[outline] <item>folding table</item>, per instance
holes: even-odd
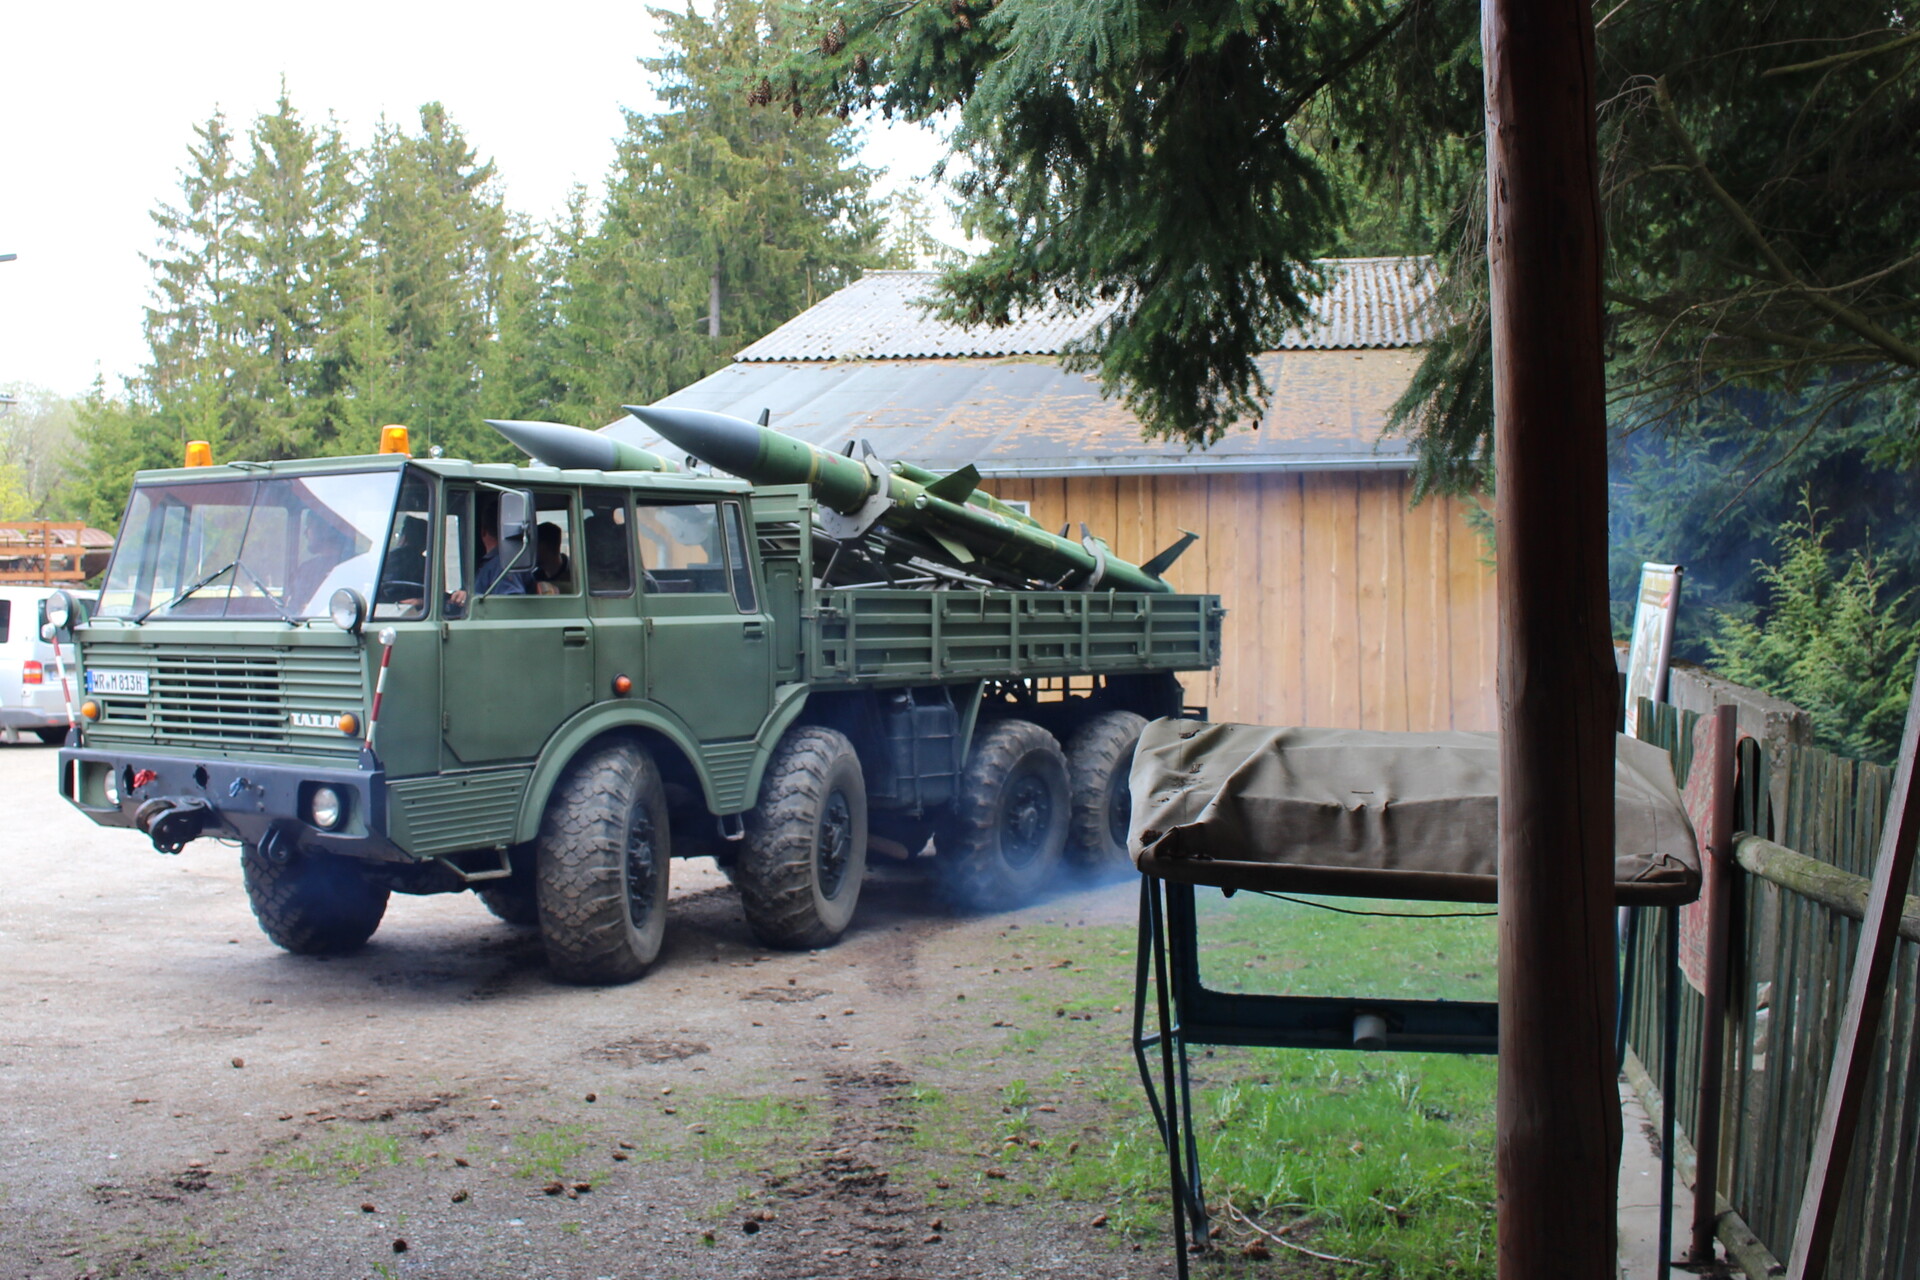
[[[1147,726],[1133,765],[1131,849],[1142,875],[1133,1029],[1134,1053],[1168,1156],[1179,1276],[1187,1275],[1186,1239],[1206,1240],[1207,1212],[1192,1121],[1189,1044],[1481,1054],[1498,1052],[1498,1005],[1492,1002],[1235,993],[1204,984],[1195,888],[1493,905],[1498,773],[1495,735],[1459,732],[1420,734],[1259,727],[1165,720]],[[1672,909],[1697,898],[1700,884],[1697,849],[1664,751],[1632,739],[1616,739],[1616,897],[1620,905]],[[1663,1107],[1661,1240],[1670,1239],[1674,1106]],[[1664,1094],[1673,1096],[1678,984],[1669,984],[1665,1015]],[[1151,977],[1157,1026],[1146,1025]],[[1671,953],[1680,931],[1666,929]],[[1158,1049],[1158,1084],[1150,1052]]]

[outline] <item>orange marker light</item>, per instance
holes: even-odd
[[[210,442],[196,440],[187,442],[184,465],[189,468],[213,465]]]
[[[101,717],[102,711],[101,705],[97,702],[92,700],[87,700],[80,706],[80,714],[88,720],[97,720]]]
[[[342,734],[350,737],[358,735],[360,726],[357,716],[352,713],[342,713],[337,722],[339,730]]]
[[[619,696],[626,696],[631,690],[634,684],[629,677],[623,674],[615,677],[612,683],[614,693]]]
[[[382,454],[398,454],[410,457],[411,453],[408,429],[405,425],[393,424],[382,427],[378,452]]]

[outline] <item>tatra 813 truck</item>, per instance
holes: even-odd
[[[1123,862],[1127,765],[1144,719],[1183,712],[1179,674],[1217,664],[1222,613],[1216,597],[1172,593],[1150,562],[1114,588],[1104,545],[1083,539],[1078,570],[1045,582],[991,554],[994,535],[1046,550],[1025,516],[958,481],[860,460],[872,482],[853,517],[841,492],[686,470],[598,434],[555,424],[499,423],[535,460],[517,466],[409,456],[403,429],[387,428],[379,455],[285,462],[200,463],[137,476],[96,606],[59,594],[47,602],[48,631],[78,648],[80,717],[58,757],[61,793],[97,824],[135,829],[168,854],[203,836],[238,843],[247,895],[264,933],[290,952],[325,955],[360,947],[378,927],[391,893],[474,891],[503,920],[538,927],[556,976],[600,984],[639,977],[663,944],[670,856],[713,856],[738,887],[752,932],[770,947],[824,947],[849,927],[870,854],[922,863],[945,900],[967,910],[1004,909],[1041,891],[1065,862]],[[947,518],[946,533],[919,537],[898,507]]]

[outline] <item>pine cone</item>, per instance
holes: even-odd
[[[750,104],[757,107],[767,105],[772,100],[772,92],[770,82],[764,75],[749,91],[748,98]]]
[[[870,69],[870,63],[866,53],[857,53],[853,61],[853,67],[856,74],[863,77],[867,75]]]

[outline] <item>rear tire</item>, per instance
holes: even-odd
[[[761,944],[784,949],[811,949],[837,942],[852,921],[865,873],[868,831],[867,801],[862,770],[851,741],[839,731],[815,726],[798,726],[784,735],[767,766],[757,806],[746,816],[745,835],[734,875],[748,924]]]
[[[548,801],[536,847],[537,916],[550,967],[558,979],[583,984],[620,983],[638,978],[659,954],[664,936],[671,844],[663,785],[649,753],[635,742],[615,741],[592,747],[571,763]]]
[[[1129,776],[1134,751],[1147,720],[1130,711],[1110,711],[1091,718],[1071,735],[1066,749],[1073,810],[1066,856],[1076,866],[1099,873],[1113,872],[1129,866],[1127,839],[1131,808]]]
[[[243,882],[256,920],[269,939],[284,949],[298,955],[339,955],[359,949],[376,931],[389,901],[389,889],[369,882],[348,860],[331,856],[295,854],[282,866],[252,844],[242,845]]]
[[[43,728],[32,730],[43,744],[56,746],[64,744],[68,734],[68,729],[64,727],[56,728]]]
[[[952,906],[969,911],[1005,910],[1032,900],[1057,879],[1068,834],[1070,803],[1067,763],[1058,741],[1042,727],[1023,720],[1002,720],[979,731],[950,807],[952,821],[935,841],[942,894]]]

